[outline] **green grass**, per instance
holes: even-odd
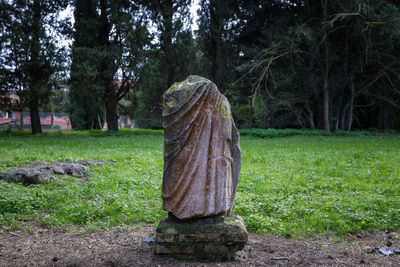
[[[350,131],[343,131],[341,130],[333,132],[327,132],[323,130],[318,130],[296,129],[275,129],[269,128],[271,129],[240,129],[239,131],[241,136],[250,136],[264,138],[290,137],[293,136],[351,136],[355,137],[374,136],[382,135],[382,133],[379,133],[377,129],[372,129],[368,131],[363,130],[362,132],[358,130],[349,132]],[[396,132],[390,131],[385,133],[385,135],[392,134]]]
[[[242,216],[251,231],[278,234],[290,233],[295,236],[307,236],[317,233],[341,234],[377,229],[398,229],[400,224],[400,136],[395,134],[361,134],[345,136],[304,133],[290,137],[260,138],[242,132],[241,144],[242,154],[242,168],[234,212]],[[161,208],[162,157],[163,141],[162,131],[139,130],[108,133],[94,131],[61,133],[50,133],[38,136],[6,131],[0,133],[0,171],[5,171],[13,168],[20,163],[39,160],[52,161],[66,160],[71,161],[88,158],[115,161],[116,164],[93,167],[86,179],[70,177],[59,179],[49,184],[25,186],[0,180],[0,226],[12,230],[21,227],[23,222],[53,226],[82,225],[93,228],[138,223],[157,223],[166,214]]]

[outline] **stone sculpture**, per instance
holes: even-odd
[[[189,76],[185,81],[176,83],[168,89],[164,95],[163,117],[164,139],[164,171],[162,191],[163,209],[169,211],[168,215],[161,221],[156,230],[155,250],[157,254],[183,259],[229,260],[235,258],[235,253],[243,248],[247,242],[248,236],[243,220],[238,215],[231,215],[238,183],[241,157],[239,145],[239,135],[232,119],[229,102],[218,90],[215,84],[204,78],[197,76]]]
[[[241,156],[239,145],[239,135],[232,118],[229,101],[221,94],[214,83],[207,79],[191,75],[184,81],[176,83],[167,90],[163,97],[163,125],[165,137],[164,144],[164,171],[162,191],[163,209],[169,211],[180,220],[220,215],[227,216],[231,214],[239,177]]]

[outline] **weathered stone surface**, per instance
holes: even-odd
[[[163,219],[158,226],[156,232],[156,253],[162,255],[167,255],[171,257],[183,259],[229,260],[234,259],[236,252],[241,250],[247,242],[248,236],[243,220],[239,216],[233,215],[228,217],[218,216],[186,220],[184,221],[178,219],[171,213]]]
[[[232,119],[229,102],[218,90],[215,84],[204,78],[197,76],[189,76],[185,81],[176,83],[167,90],[163,97],[164,104],[163,109],[164,147],[164,171],[162,192],[163,204],[163,209],[173,213],[177,218],[182,219],[198,218],[216,215],[230,216],[232,210],[239,176],[241,159],[239,144],[239,135]]]
[[[115,163],[111,161],[96,160],[92,159],[82,159],[84,160],[80,160],[76,162],[87,166],[93,165],[100,166],[106,164],[114,165],[113,164]]]
[[[155,237],[153,236],[149,237],[143,237],[142,240],[142,244],[149,245],[151,246],[154,245],[155,241]]]
[[[243,220],[239,217],[231,215],[239,176],[241,158],[239,144],[239,135],[231,115],[229,102],[218,90],[215,84],[208,80],[198,76],[189,76],[185,81],[172,85],[164,95],[163,117],[164,139],[164,171],[162,193],[163,207],[170,214],[162,220],[156,230],[155,249],[157,254],[186,259],[229,260],[235,258],[235,253],[243,248],[247,242],[248,236]]]
[[[249,258],[249,254],[251,250],[250,249],[248,246],[245,246],[244,249],[236,252],[234,258],[236,261],[245,262],[247,262]]]
[[[80,178],[84,176],[86,172],[87,172],[91,169],[84,165],[101,165],[105,162],[88,159],[89,160],[83,160],[77,163],[73,162],[42,162],[42,161],[26,163],[26,165],[30,167],[23,167],[6,172],[0,173],[0,180],[3,179],[14,182],[21,182],[28,185],[31,184],[36,184],[47,183],[56,179],[55,175],[71,175]]]
[[[1,173],[0,174],[0,180],[4,179],[9,181],[16,182],[22,182],[25,184],[35,184],[46,183],[51,181],[55,179],[55,178],[50,175],[50,172],[44,172],[40,170],[38,170],[34,168],[18,168],[20,169],[11,170],[7,172]]]
[[[90,170],[90,168],[82,164],[73,162],[45,162],[40,161],[36,162],[33,162],[27,163],[31,168],[39,171],[45,174],[49,174],[70,175],[78,177],[83,177],[86,172]],[[18,170],[17,168],[16,171]]]

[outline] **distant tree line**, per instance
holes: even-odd
[[[69,112],[73,128],[78,129],[101,128],[105,120],[110,131],[118,131],[118,117],[122,115],[131,117],[140,128],[161,128],[162,95],[174,82],[184,80],[189,74],[197,74],[211,79],[230,100],[235,121],[242,128],[316,128],[328,131],[374,128],[381,130],[400,129],[400,5],[397,1],[329,0],[199,0],[197,30],[192,32],[190,8],[193,0],[138,0],[87,0],[61,1],[29,0],[25,1],[3,0],[0,4],[0,96],[12,90],[19,94],[23,105],[30,110],[33,133],[41,133],[39,110],[55,109],[55,98]],[[74,24],[67,20],[61,20],[58,14],[68,6],[74,9]],[[59,45],[60,35],[73,41],[69,51]]]

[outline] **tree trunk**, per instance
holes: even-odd
[[[341,113],[340,124],[340,128],[341,130],[345,130],[346,120],[346,118],[347,110],[349,106],[349,102],[347,102],[343,108]]]
[[[173,84],[174,80],[173,80],[176,68],[175,64],[176,62],[174,57],[172,53],[173,51],[173,25],[173,17],[174,13],[173,6],[173,0],[165,0],[167,1],[162,1],[161,5],[161,9],[162,23],[160,26],[159,31],[161,32],[160,39],[160,49],[162,52],[161,62],[162,62],[165,75],[163,75],[164,81],[164,87],[160,87],[159,91],[160,96],[162,96],[164,88],[169,88]]]
[[[249,103],[250,101],[250,128],[251,128],[255,127],[253,125],[253,102],[251,97]]]
[[[340,110],[338,110],[336,116],[335,127],[335,131],[338,131],[339,129],[340,115]]]
[[[40,123],[38,91],[40,87],[40,81],[39,77],[41,73],[38,75],[34,68],[38,66],[39,61],[40,41],[39,34],[40,36],[40,29],[41,9],[39,0],[35,0],[33,6],[33,15],[32,34],[32,38],[30,52],[31,53],[30,58],[29,74],[30,78],[29,87],[30,92],[29,99],[29,103],[31,122],[31,128],[33,134],[38,134],[42,133],[41,123]]]
[[[31,95],[30,100],[30,110],[31,124],[32,134],[41,134],[42,132],[41,124],[40,122],[39,105],[37,97],[36,97],[33,95]]]
[[[309,126],[311,129],[315,130],[316,126],[315,128],[314,117],[314,115],[308,103],[306,103],[306,109],[308,114]]]
[[[379,100],[378,109],[379,107],[378,114],[378,129],[382,131],[388,130],[388,103],[385,101],[381,99]]]
[[[389,129],[389,103],[383,99],[387,98],[387,90],[386,86],[383,85],[381,89],[381,92],[382,98],[379,98],[378,103],[378,129],[382,131],[385,131]]]
[[[114,96],[110,96],[105,100],[107,100],[106,105],[106,119],[107,123],[108,131],[118,131],[118,116],[117,111],[118,101],[116,97]]]
[[[210,0],[209,4],[210,10],[210,22],[211,26],[210,30],[211,44],[210,50],[211,62],[211,77],[213,82],[218,86],[219,90],[223,93],[225,88],[224,84],[222,71],[224,58],[223,59],[222,51],[223,39],[222,41],[223,27],[223,15],[221,14],[226,11],[221,10],[221,6],[220,0]]]
[[[324,130],[328,132],[330,131],[329,112],[329,97],[328,82],[326,78],[324,82],[323,95],[323,116]]]
[[[115,62],[117,57],[111,53],[114,43],[109,40],[110,36],[110,32],[113,27],[118,27],[116,22],[111,21],[114,18],[109,18],[110,15],[108,9],[110,6],[112,1],[109,2],[104,0],[100,0],[101,14],[101,26],[99,30],[99,43],[105,53],[105,56],[101,65],[101,69],[100,73],[101,77],[99,77],[100,82],[104,88],[104,99],[106,111],[106,117],[107,127],[108,131],[118,131],[118,117],[117,113],[118,97],[117,95],[118,87],[115,86],[114,81],[114,76],[118,69],[118,67]],[[101,130],[103,128],[99,119],[99,126]]]
[[[97,114],[98,126],[99,124],[99,129],[102,130],[103,128],[100,118],[99,114],[98,116]]]
[[[328,44],[326,27],[323,24],[326,22],[328,14],[327,16],[328,1],[326,0],[321,0],[321,5],[323,9],[322,21],[321,24],[324,41],[325,59],[324,81],[323,88],[323,118],[324,130],[328,132],[330,131],[329,112],[329,91],[328,87],[329,69],[329,49]]]
[[[349,106],[347,114],[347,120],[346,131],[350,131],[351,129],[352,124],[353,120],[353,116],[354,100],[354,88],[353,77],[351,77],[351,92]]]
[[[23,115],[23,111],[21,111],[20,114],[20,130],[23,130],[24,128]]]
[[[309,118],[310,128],[314,130],[316,129],[313,116],[313,115],[312,111],[309,115]]]
[[[315,78],[315,59],[318,52],[316,41],[316,38],[313,38],[311,42],[308,43],[308,51],[310,56],[309,59],[309,78],[308,76],[311,92],[315,96],[313,97],[309,97],[306,101],[306,109],[308,114],[309,127],[314,130],[316,126],[314,119],[314,113],[312,109],[315,105],[311,105],[307,101],[308,100],[312,103],[313,98],[318,98],[319,94],[317,87],[317,82]],[[308,17],[314,17],[315,15],[311,6],[310,5],[309,1],[304,1],[304,6]],[[317,105],[317,115],[319,115],[319,105]],[[317,116],[317,126],[319,126],[319,116]],[[301,5],[297,6],[300,8]]]

